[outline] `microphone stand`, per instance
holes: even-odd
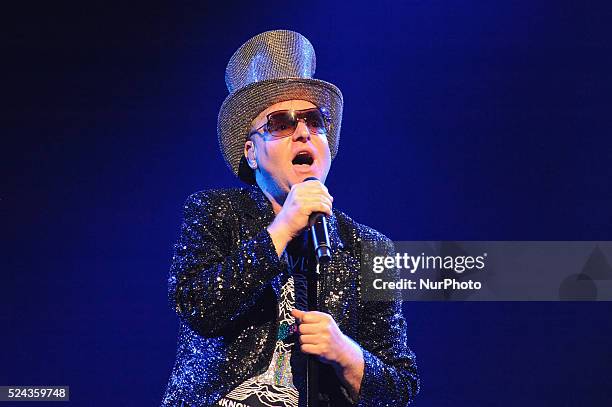
[[[311,225],[309,231],[311,247],[309,252],[314,253],[314,258],[316,261],[316,272],[309,271],[307,278],[307,302],[309,311],[318,311],[318,279],[320,271],[320,266],[327,264],[331,261],[332,252],[330,245],[329,236],[326,219],[324,213],[311,213],[310,218]],[[319,364],[317,358],[310,354],[307,359],[306,379],[307,395],[307,407],[318,407],[319,403],[318,397],[319,393]],[[318,181],[317,177],[307,177],[304,181],[314,180]]]
[[[307,362],[306,377],[307,399],[307,407],[318,407],[318,401],[319,384],[318,380],[319,366],[316,356],[312,355],[308,355]],[[317,296],[319,268],[319,263],[316,264],[316,272],[309,272],[307,278],[307,293],[308,311],[314,311],[318,310],[318,303]]]

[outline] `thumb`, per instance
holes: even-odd
[[[299,319],[301,321],[303,317],[306,313],[305,311],[302,311],[296,308],[295,308],[291,311],[291,315],[295,318]]]

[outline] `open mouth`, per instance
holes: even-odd
[[[309,166],[313,164],[314,160],[314,159],[310,153],[306,151],[302,151],[297,154],[292,161],[293,166],[294,165],[305,165]]]

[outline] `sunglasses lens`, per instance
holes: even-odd
[[[299,111],[292,111],[288,110],[273,112],[268,116],[267,131],[274,137],[278,137],[278,138],[291,136],[295,131],[300,120],[303,120],[311,133],[326,133],[325,120],[321,112],[318,108],[313,108]]]
[[[294,131],[297,126],[297,122],[295,117],[291,111],[280,111],[272,113],[268,116],[267,129],[270,134],[275,137],[285,137],[291,135]]]
[[[312,133],[323,133],[326,131],[324,119],[319,109],[313,109],[304,111],[302,117],[306,122],[309,129]]]

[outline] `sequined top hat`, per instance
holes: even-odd
[[[253,172],[244,159],[244,144],[248,137],[252,122],[263,110],[276,103],[289,100],[306,100],[327,111],[331,117],[327,136],[332,159],[336,156],[339,143],[343,104],[343,98],[339,89],[331,83],[312,78],[315,71],[316,58],[313,46],[305,37],[296,32],[285,30],[275,30],[259,34],[248,40],[232,55],[226,68],[225,79],[229,94],[220,108],[217,127],[219,145],[225,161],[235,175],[249,184],[255,184]]]

